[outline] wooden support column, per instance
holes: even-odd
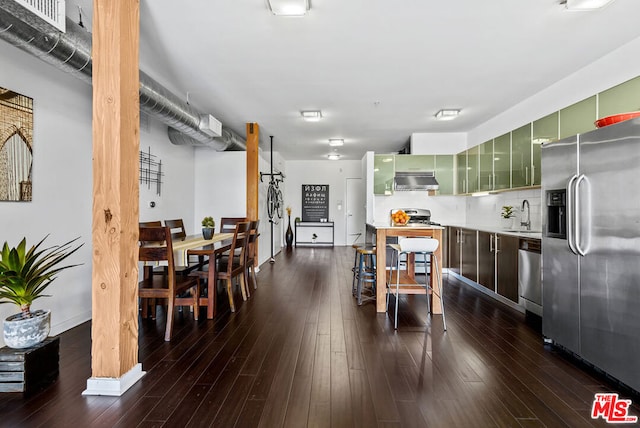
[[[249,220],[255,220],[259,218],[259,208],[258,204],[259,196],[259,125],[256,123],[246,123],[246,133],[247,137],[246,144],[246,215]],[[256,255],[258,250],[258,241],[256,241]],[[256,256],[255,265],[258,266],[258,260]]]
[[[139,2],[127,0],[94,0],[93,29],[93,213],[92,240],[93,245],[92,296],[92,377],[88,380],[85,395],[120,395],[144,374],[138,361],[138,228],[139,206],[138,162],[139,156]]]

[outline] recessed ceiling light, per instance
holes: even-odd
[[[583,11],[592,10],[602,8],[614,0],[566,0],[566,9],[572,11]]]
[[[267,4],[269,9],[274,15],[283,16],[304,16],[310,8],[309,0],[267,0]]]
[[[304,120],[309,121],[318,121],[322,118],[322,114],[320,110],[316,110],[318,111],[301,111],[301,114]]]
[[[451,120],[457,117],[460,113],[460,109],[442,109],[435,114],[435,118],[438,120]]]
[[[329,160],[339,160],[341,156],[339,155],[341,154],[333,153],[331,154],[329,154],[328,157]]]
[[[329,139],[329,145],[333,147],[343,146],[344,142],[344,140],[342,139]]]

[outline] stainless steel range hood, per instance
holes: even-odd
[[[396,191],[426,190],[438,190],[439,185],[435,177],[435,172],[395,172],[394,187]]]

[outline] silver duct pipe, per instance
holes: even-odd
[[[37,17],[14,2],[4,0],[0,0],[0,38],[28,53],[90,84],[92,77],[91,46],[91,34],[67,17],[65,34],[43,22]],[[169,139],[173,144],[184,145],[207,146],[218,151],[233,150],[247,150],[244,138],[227,128],[222,128],[223,137],[213,138],[200,129],[200,120],[201,114],[146,74],[140,70],[140,107],[142,111],[155,117],[169,126]]]

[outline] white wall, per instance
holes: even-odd
[[[584,68],[579,70],[533,96],[525,100],[472,130],[468,134],[468,146],[472,147],[492,138],[496,137],[575,103],[640,75],[640,38],[637,38]]]
[[[91,162],[92,154],[91,103],[91,88],[84,83],[51,67],[5,43],[0,41],[0,56],[2,63],[0,70],[0,86],[33,98],[34,113],[33,182],[32,202],[0,202],[0,239],[14,246],[25,236],[29,245],[33,245],[50,233],[44,245],[61,244],[77,236],[86,245],[68,261],[83,265],[61,273],[46,292],[54,296],[35,300],[33,309],[52,309],[52,334],[58,333],[91,318],[91,227],[92,197]],[[20,311],[13,304],[0,305],[0,320]]]
[[[85,246],[68,261],[82,265],[61,273],[47,291],[51,296],[36,300],[33,309],[52,309],[52,334],[56,335],[91,318],[91,290],[92,156],[92,90],[89,85],[5,43],[0,41],[0,85],[34,99],[33,201],[28,203],[0,202],[0,244],[6,241],[15,246],[25,236],[29,244],[35,244],[46,235],[51,234],[44,244],[60,244],[78,236]],[[156,195],[155,187],[148,189],[142,185],[140,189],[140,219],[146,221],[182,217],[191,228],[194,202],[193,169],[193,148],[173,146],[168,140],[165,126],[151,119],[147,129],[141,129],[141,149],[146,151],[150,146],[152,154],[162,161],[165,173],[161,196]],[[19,311],[12,304],[0,305],[0,320]],[[156,201],[156,208],[149,208],[148,202]],[[0,346],[4,345],[0,337]]]
[[[467,133],[413,133],[410,140],[411,154],[456,154],[467,149]]]
[[[362,162],[357,160],[327,161],[286,161],[286,190],[284,196],[285,206],[292,206],[292,222],[295,217],[301,217],[302,209],[301,203],[302,185],[307,184],[329,184],[329,219],[334,221],[334,233],[335,245],[346,245],[346,215],[345,211],[346,201],[346,178],[362,178]],[[342,201],[341,210],[338,209],[337,201]]]
[[[194,227],[190,233],[201,233],[201,219],[206,216],[212,216],[216,222],[216,231],[219,231],[221,217],[246,217],[246,152],[242,151],[232,152],[219,152],[206,148],[195,148],[195,182],[194,186],[196,195],[193,221]]]
[[[194,185],[194,151],[192,147],[178,146],[171,144],[167,136],[167,126],[148,116],[148,129],[141,127],[141,133],[140,150],[147,152],[150,148],[151,154],[156,156],[156,160],[162,161],[163,178],[160,195],[157,194],[157,189],[153,183],[149,186],[140,183],[140,210],[139,215],[140,221],[148,221],[176,219],[183,219],[187,233],[194,233],[195,228],[199,232],[199,221],[195,226],[193,213],[195,196]],[[155,207],[151,208],[149,202],[155,202]]]

